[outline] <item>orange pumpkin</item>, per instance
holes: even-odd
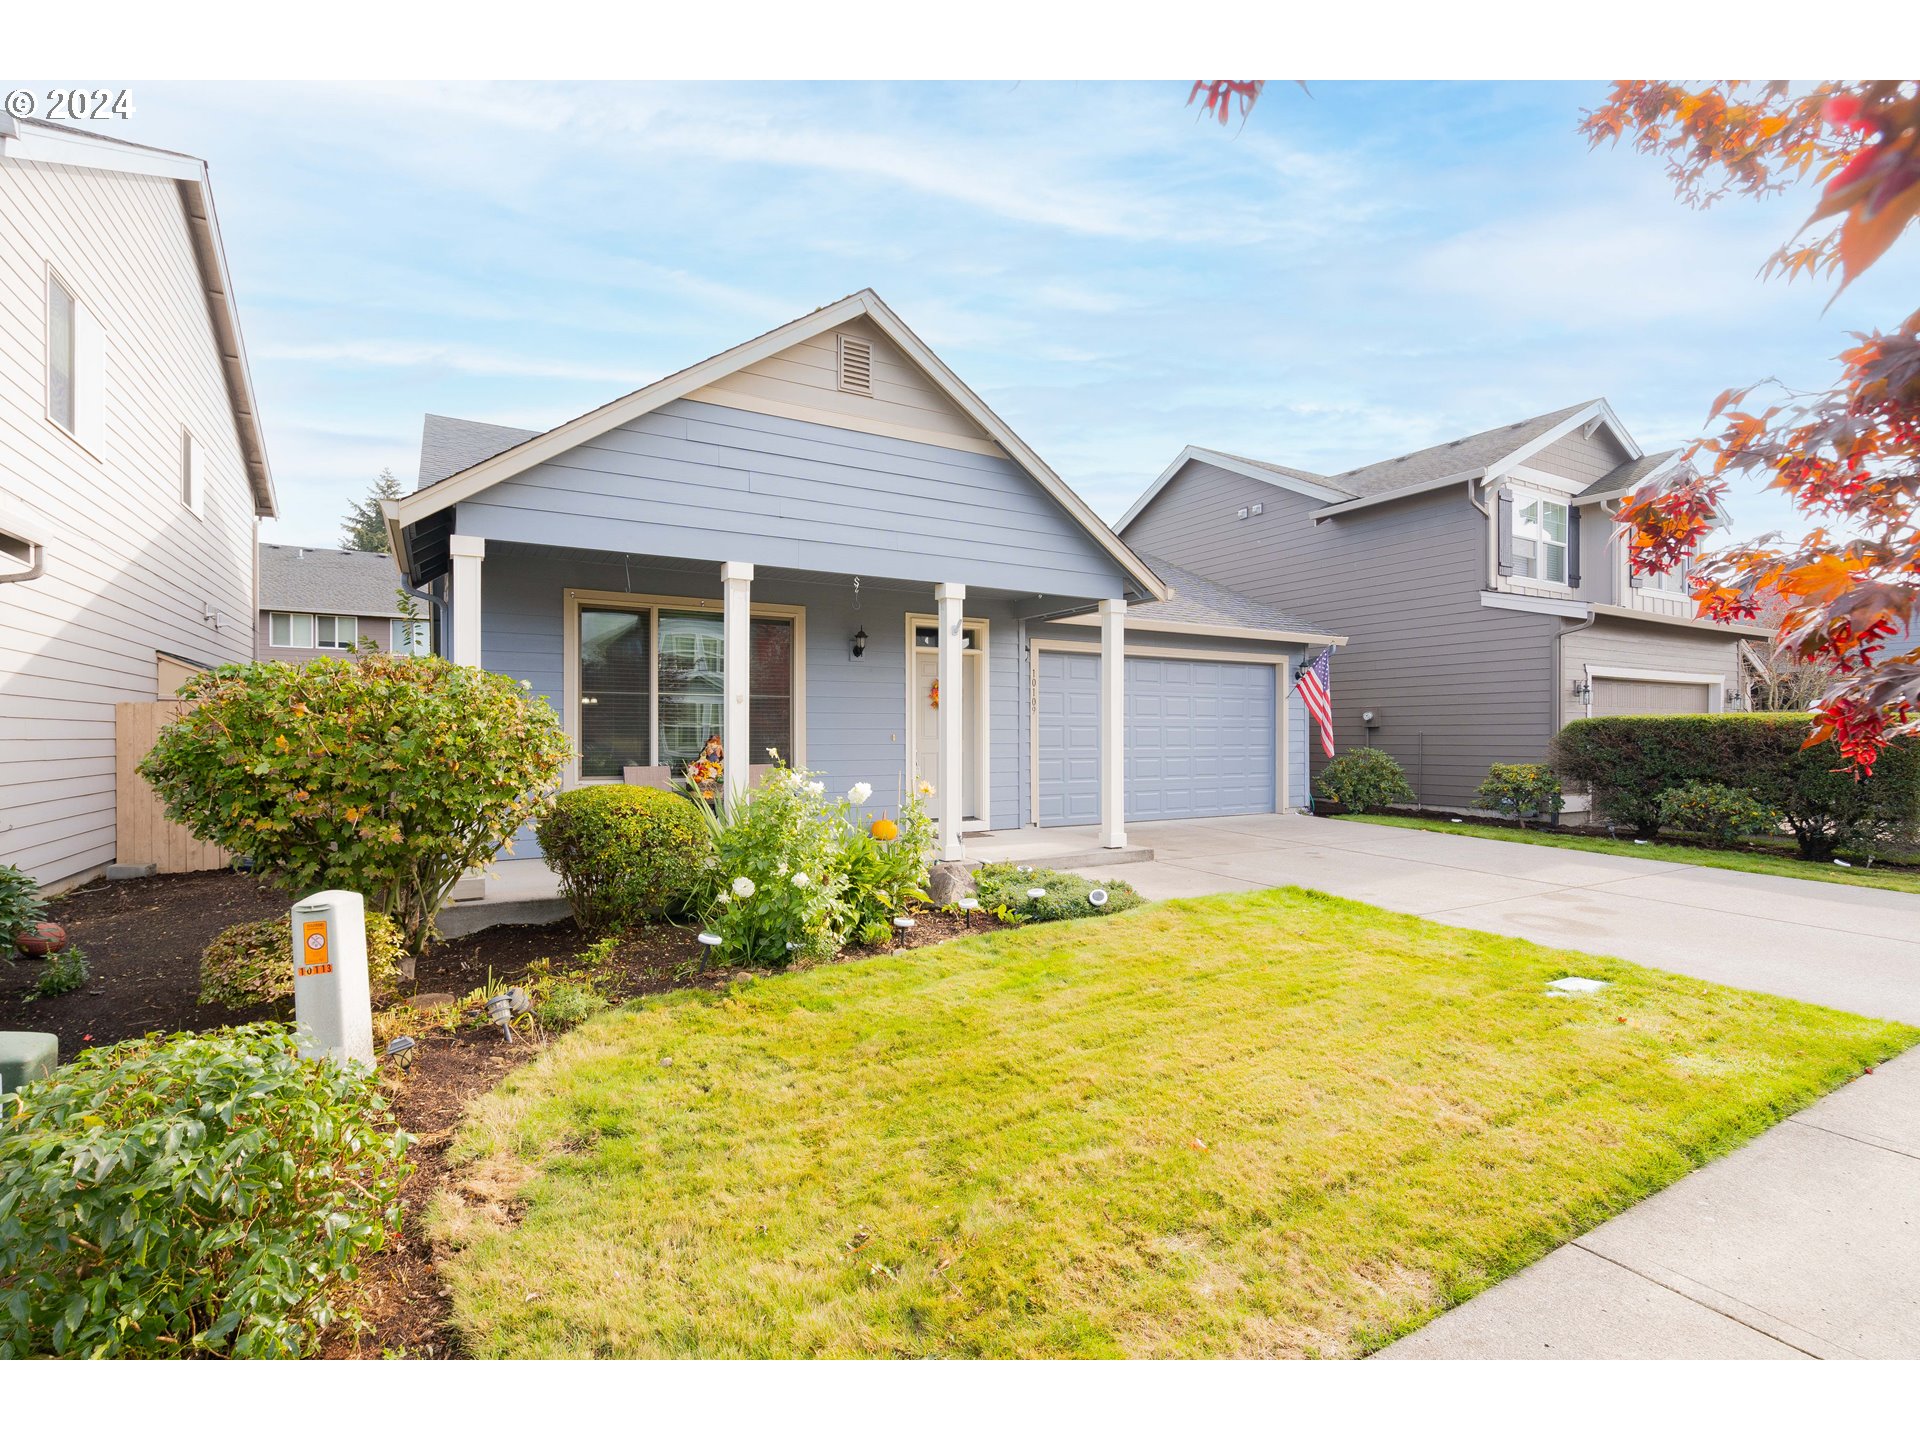
[[[891,841],[897,838],[899,832],[896,824],[891,820],[883,816],[874,820],[870,828],[870,833],[876,840],[885,841]]]

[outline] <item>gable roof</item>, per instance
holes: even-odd
[[[1189,626],[1217,633],[1223,630],[1262,630],[1307,643],[1344,644],[1345,638],[1295,614],[1219,584],[1159,557],[1142,553],[1142,557],[1173,589],[1168,599],[1129,607],[1125,623],[1150,627],[1165,625]]]
[[[1190,461],[1196,459],[1290,491],[1326,501],[1326,508],[1314,512],[1315,518],[1342,513],[1457,482],[1496,479],[1563,436],[1584,426],[1609,428],[1637,464],[1642,453],[1602,397],[1330,475],[1322,475],[1189,444],[1127,511],[1115,528],[1122,532]]]
[[[1166,587],[1073,490],[958,377],[870,288],[862,290],[521,442],[397,500],[382,502],[397,556],[405,557],[406,528],[462,500],[758,361],[861,316],[867,317],[956,407],[975,423],[1071,517],[1149,597],[1165,598]]]
[[[392,558],[386,553],[263,543],[259,545],[259,607],[263,610],[283,610],[368,616],[399,616],[397,584]]]
[[[82,129],[44,121],[17,119],[0,113],[0,158],[173,179],[185,213],[192,248],[202,285],[257,516],[276,516],[277,503],[229,273],[214,206],[207,162],[192,156],[104,136]]]
[[[418,487],[425,488],[538,436],[543,432],[427,413],[424,418]]]
[[[1647,480],[1668,467],[1682,453],[1678,448],[1656,454],[1640,456],[1617,467],[1576,494],[1574,500],[1584,502],[1616,498],[1630,493]]]

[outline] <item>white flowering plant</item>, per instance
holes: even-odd
[[[715,847],[715,865],[706,872],[709,891],[699,911],[706,929],[721,938],[714,957],[719,963],[761,968],[783,965],[798,957],[834,954],[871,921],[895,916],[910,898],[923,900],[933,829],[916,800],[902,810],[898,838],[885,843],[872,838],[862,808],[873,789],[862,781],[840,796],[830,796],[821,778],[786,766],[771,752],[775,765],[756,786],[728,807],[704,806]]]

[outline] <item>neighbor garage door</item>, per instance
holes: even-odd
[[[1126,820],[1136,821],[1269,812],[1275,808],[1275,670],[1272,665],[1140,658],[1126,660]],[[1039,821],[1042,825],[1094,824],[1099,821],[1099,657],[1085,652],[1039,651],[1038,741]]]
[[[1680,713],[1706,713],[1711,709],[1710,690],[1706,684],[1597,677],[1593,681],[1592,712],[1595,717],[1604,716]]]

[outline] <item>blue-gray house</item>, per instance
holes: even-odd
[[[1304,802],[1305,721],[1289,694],[1295,664],[1340,637],[1132,550],[874,294],[864,290],[543,433],[427,416],[419,489],[387,507],[395,554],[405,578],[437,600],[442,653],[524,679],[553,702],[575,744],[569,785],[632,778],[664,782],[717,733],[729,757],[779,755],[839,786],[873,785],[872,809],[891,811],[910,788],[926,787],[946,858],[961,858],[967,832],[1032,825],[1098,825],[1102,845],[1123,845],[1125,821],[1268,811]],[[745,766],[728,765],[729,788],[749,782]]]

